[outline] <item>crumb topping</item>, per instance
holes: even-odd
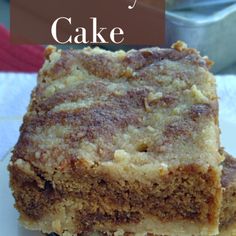
[[[36,167],[48,163],[48,168],[52,171],[55,166],[64,166],[72,160],[88,159],[88,161],[101,163],[109,161],[121,162],[128,158],[131,163],[160,163],[159,168],[163,168],[163,163],[167,165],[177,165],[183,163],[191,163],[195,161],[207,166],[219,163],[222,159],[218,152],[217,100],[214,77],[208,72],[208,61],[199,55],[197,51],[189,48],[181,42],[177,42],[171,49],[164,49],[154,48],[138,50],[111,52],[97,48],[91,49],[61,51],[49,46],[45,52],[45,63],[38,76],[38,84],[32,95],[32,100],[28,112],[24,118],[24,123],[21,128],[21,136],[14,150],[14,158],[20,158],[32,162]],[[202,159],[197,155],[201,152]],[[67,168],[71,168],[70,163]]]

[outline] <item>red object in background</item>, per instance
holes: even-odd
[[[43,59],[44,49],[42,46],[38,45],[15,45],[10,43],[10,38],[9,33],[4,26],[0,25],[0,71],[10,72],[37,72],[41,67],[43,63]]]

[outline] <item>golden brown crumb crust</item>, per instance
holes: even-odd
[[[30,161],[36,166],[47,163],[57,166],[65,162],[57,157],[59,153],[63,154],[66,160],[77,158],[78,154],[77,150],[81,148],[80,143],[95,143],[97,150],[96,156],[99,161],[113,159],[113,152],[119,148],[120,144],[114,144],[113,136],[128,132],[130,126],[134,127],[138,132],[143,133],[142,127],[152,128],[156,129],[155,124],[160,130],[162,138],[152,141],[148,140],[148,152],[153,156],[167,149],[167,154],[172,153],[175,147],[173,144],[191,139],[187,145],[194,143],[192,132],[201,133],[204,128],[198,129],[202,122],[204,126],[207,122],[214,121],[217,126],[218,120],[218,104],[215,90],[214,81],[207,72],[208,63],[207,59],[201,57],[196,50],[187,48],[185,44],[178,42],[170,49],[164,49],[154,48],[138,50],[132,50],[126,53],[122,52],[115,54],[108,53],[104,51],[96,53],[91,49],[79,51],[73,50],[58,52],[53,48],[49,47],[44,53],[49,65],[44,66],[39,75],[37,88],[33,92],[28,114],[24,118],[24,122],[21,128],[21,136],[14,150],[13,160],[20,158]],[[48,137],[47,130],[51,127],[59,128],[64,127],[68,128],[62,135],[55,133],[59,145],[50,145],[42,143],[34,137],[39,134],[44,134]],[[163,117],[153,119],[149,118],[160,112]],[[60,54],[56,60],[49,56],[57,53]],[[75,77],[71,82],[71,74]],[[55,157],[47,159],[47,155]],[[103,143],[111,144],[104,147]],[[86,77],[89,79],[83,79],[79,77]],[[25,147],[30,147],[25,152]],[[180,156],[186,154],[181,152]],[[37,151],[37,158],[34,157]]]

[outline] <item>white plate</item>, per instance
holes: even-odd
[[[230,76],[227,79],[221,80],[221,78],[217,78],[218,88],[218,93],[221,98],[220,103],[220,124],[222,132],[221,138],[222,146],[224,146],[226,151],[227,151],[236,157],[236,147],[235,143],[236,137],[235,133],[236,129],[236,77]],[[19,225],[17,221],[18,215],[17,211],[13,207],[14,202],[9,186],[9,178],[7,170],[7,166],[9,161],[9,155],[1,162],[0,160],[0,236],[42,236],[43,234],[36,232],[32,232],[24,229]]]

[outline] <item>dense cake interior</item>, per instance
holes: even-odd
[[[18,208],[21,209],[23,223],[31,228],[39,229],[43,228],[49,230],[46,232],[56,231],[57,233],[61,233],[63,228],[73,232],[79,224],[84,229],[83,232],[91,231],[91,225],[97,223],[96,221],[102,222],[114,222],[117,224],[124,222],[134,223],[139,221],[141,215],[137,212],[125,212],[113,211],[103,212],[93,211],[97,208],[96,201],[89,199],[92,201],[83,201],[79,200],[76,194],[64,197],[64,201],[61,201],[59,194],[55,192],[50,184],[45,184],[44,189],[42,184],[35,183],[37,179],[32,174],[30,178],[29,173],[33,174],[31,170],[26,171],[27,163],[25,166],[24,172],[28,172],[28,175],[24,174],[17,168],[17,170],[12,170],[15,174],[12,183],[15,189]],[[222,186],[224,187],[222,205],[220,216],[220,231],[222,235],[230,235],[235,228],[230,227],[236,223],[236,200],[235,196],[236,192],[236,159],[229,155],[230,154],[224,153],[226,158],[223,165]],[[41,219],[41,214],[46,211],[46,217],[42,217],[45,220],[37,222],[38,219]],[[103,200],[105,194],[110,191],[106,189],[103,193]],[[17,177],[22,180],[20,183],[18,179],[14,179]],[[79,210],[83,204],[83,211]],[[98,230],[104,230],[101,226]]]
[[[211,215],[207,213],[209,205],[213,206],[212,195],[210,194],[215,194],[213,188],[210,193],[206,189],[214,185],[214,172],[203,174],[200,170],[196,170],[194,166],[190,166],[185,169],[173,170],[173,174],[163,175],[159,180],[153,181],[148,184],[142,184],[136,181],[132,183],[124,180],[109,179],[102,173],[97,174],[90,170],[90,174],[81,168],[72,173],[60,175],[55,174],[52,181],[45,181],[36,176],[42,176],[42,173],[34,173],[32,170],[32,176],[26,175],[24,169],[27,164],[19,162],[11,169],[14,174],[12,181],[15,190],[15,194],[17,208],[21,211],[23,218],[30,220],[37,221],[46,215],[54,215],[51,219],[57,219],[59,212],[64,211],[71,213],[65,216],[73,225],[73,232],[77,232],[74,225],[79,228],[81,232],[95,230],[107,229],[112,230],[120,225],[130,223],[138,223],[148,218],[158,217],[164,223],[169,221],[186,220],[194,220],[200,223],[204,223],[211,220]],[[55,183],[56,187],[53,187],[52,183]],[[64,218],[61,222],[66,222]],[[207,220],[206,215],[209,217]]]
[[[156,229],[149,229],[147,225],[151,222],[155,225],[159,224],[160,231],[172,234],[176,230],[191,232],[201,235],[217,233],[221,196],[220,176],[221,172],[220,162],[224,159],[219,151],[218,106],[214,78],[208,71],[209,61],[198,54],[196,50],[187,48],[183,43],[176,43],[173,49],[161,49],[157,48],[114,52],[88,48],[80,51],[62,51],[49,47],[45,52],[46,61],[38,76],[38,84],[32,95],[31,102],[23,123],[19,140],[14,149],[10,168],[11,178],[17,208],[21,213],[21,219],[28,227],[42,229],[47,232],[55,231],[60,233],[64,231],[75,233],[91,230],[107,230],[122,229],[126,231],[161,233]]]

